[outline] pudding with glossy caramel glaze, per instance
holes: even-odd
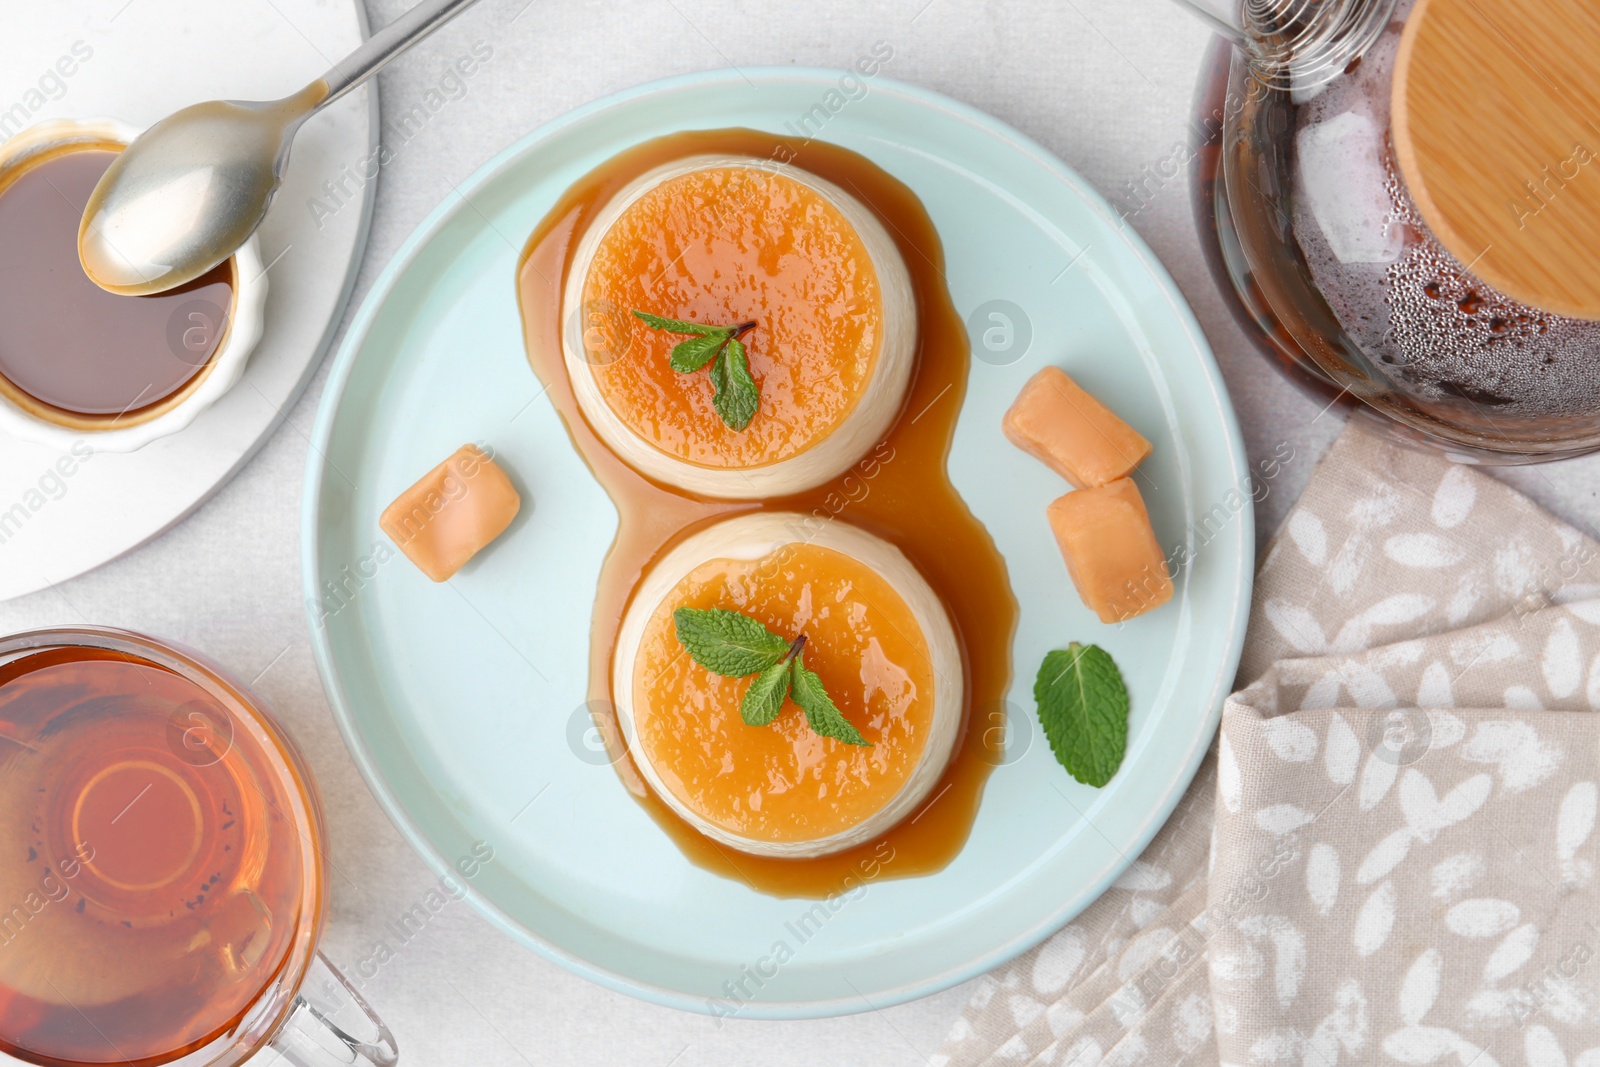
[[[815,857],[868,842],[914,812],[945,771],[961,726],[964,677],[961,655],[946,610],[933,590],[897,548],[840,520],[823,523],[798,513],[765,512],[736,517],[694,534],[664,556],[643,580],[624,618],[613,663],[613,690],[624,735],[639,769],[659,797],[691,826],[718,842],[759,856]],[[676,637],[673,614],[680,607],[725,609],[745,613],[788,640],[803,635],[806,666],[819,676],[838,708],[869,743],[860,747],[816,734],[791,700],[771,726],[748,726],[740,716],[739,703],[751,679],[720,676],[695,663]]]
[[[665,164],[640,175],[606,202],[580,239],[562,292],[562,352],[580,409],[599,437],[625,462],[656,482],[703,496],[730,499],[772,498],[807,490],[840,474],[887,435],[903,404],[917,350],[917,315],[909,273],[891,236],[873,212],[843,188],[797,167],[752,157],[699,155]],[[676,372],[669,364],[672,348],[686,336],[650,329],[632,311],[712,325],[753,324],[741,337],[760,396],[755,415],[741,431],[726,425],[715,408],[710,374]]]

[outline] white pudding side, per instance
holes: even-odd
[[[814,518],[796,513],[760,512],[732,518],[693,535],[668,552],[647,574],[634,594],[618,634],[612,669],[612,692],[622,732],[639,770],[657,796],[690,825],[717,842],[751,854],[784,858],[807,858],[844,850],[870,841],[907,817],[927,796],[947,767],[960,731],[964,693],[964,669],[954,630],[942,602],[907,558],[893,545],[841,521],[831,520],[818,527]],[[873,814],[843,831],[814,840],[778,842],[757,840],[734,833],[694,812],[669,790],[639,743],[638,720],[650,714],[649,707],[635,707],[635,675],[639,649],[650,621],[679,583],[702,563],[722,559],[754,563],[790,544],[811,544],[839,552],[869,566],[901,596],[922,632],[934,672],[932,727],[917,762],[899,791]]]
[[[579,241],[563,290],[561,335],[564,360],[580,410],[601,439],[620,459],[652,479],[699,495],[727,499],[757,499],[791,494],[815,487],[844,472],[887,434],[898,414],[908,388],[915,359],[918,325],[911,279],[896,244],[875,214],[844,189],[796,167],[754,157],[702,155],[675,161],[641,175],[609,200]],[[669,180],[698,171],[719,168],[749,168],[778,173],[811,189],[838,210],[860,238],[877,276],[882,305],[882,330],[875,370],[852,410],[830,434],[795,455],[765,465],[733,468],[709,468],[668,454],[641,437],[614,412],[599,388],[584,346],[583,292],[596,250],[615,222],[643,195]]]

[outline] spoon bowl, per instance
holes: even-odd
[[[228,258],[259,226],[281,181],[295,130],[328,93],[320,80],[293,97],[271,102],[208,101],[180,110],[151,127],[118,156],[95,189],[85,209],[78,237],[79,257],[88,276],[103,289],[126,296],[160,293],[198,278]]]

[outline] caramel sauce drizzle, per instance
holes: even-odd
[[[518,291],[529,361],[561,416],[577,449],[619,511],[618,532],[599,576],[591,625],[589,680],[590,705],[623,783],[694,864],[776,896],[822,897],[859,884],[863,877],[908,877],[939,870],[959,852],[970,832],[985,781],[1004,753],[1004,698],[1011,680],[1011,646],[1019,615],[1003,560],[984,526],[973,516],[948,479],[946,463],[966,389],[970,360],[967,333],[946,289],[941,242],[923,206],[908,188],[862,156],[835,145],[742,129],[676,133],[643,143],[610,159],[573,185],[534,230],[519,262]],[[622,462],[601,442],[579,411],[563,360],[560,337],[562,285],[581,235],[609,199],[637,176],[670,161],[699,154],[752,156],[804,169],[846,189],[876,213],[894,239],[911,275],[918,310],[919,344],[916,366],[899,418],[883,441],[840,477],[807,492],[755,502],[702,499],[650,481]],[[967,681],[961,739],[943,776],[918,811],[874,840],[848,851],[810,859],[772,859],[740,853],[715,844],[682,821],[649,791],[623,742],[613,710],[610,675],[616,635],[635,588],[656,560],[682,538],[724,518],[754,510],[797,511],[819,522],[848,521],[898,546],[941,597],[955,627]]]

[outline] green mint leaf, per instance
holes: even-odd
[[[723,346],[710,366],[709,377],[713,387],[713,403],[721,416],[722,407],[725,402],[724,397],[729,387],[727,379],[728,371],[727,363],[728,359],[728,353],[727,348]]]
[[[721,609],[698,609],[680,607],[673,613],[677,638],[697,664],[715,673],[730,677],[741,677],[764,671],[784,658],[790,643],[767,630],[761,623],[738,612]]]
[[[741,701],[739,714],[747,725],[759,727],[769,725],[777,718],[783,707],[790,688],[793,660],[784,659],[760,673],[751,684]]]
[[[759,407],[759,389],[751,377],[744,345],[736,338],[730,338],[712,371],[714,390],[713,403],[725,424],[736,431],[744,431]]]
[[[711,334],[697,336],[676,345],[672,350],[670,365],[674,371],[681,373],[692,373],[701,369],[714,358],[727,340],[721,335]]]
[[[1098,647],[1071,643],[1067,649],[1047,652],[1036,678],[1034,693],[1043,730],[1057,759],[1076,780],[1100,788],[1110,781],[1124,758],[1128,735],[1129,699],[1124,680],[1110,655]]]
[[[759,405],[759,388],[751,377],[746,350],[739,337],[758,324],[753,320],[733,325],[717,326],[684,320],[671,319],[633,308],[631,313],[654,329],[676,333],[693,335],[691,339],[674,345],[669,364],[678,373],[694,373],[708,366],[713,388],[713,404],[724,423],[736,431],[743,431],[757,412]]]
[[[818,675],[804,666],[803,653],[796,656],[793,662],[793,679],[790,695],[796,704],[804,711],[811,729],[819,735],[837,740],[847,744],[871,747],[855,727],[847,720],[828,695]]]
[[[726,337],[732,332],[732,327],[722,327],[690,321],[671,319],[635,309],[631,312],[652,328],[675,333],[696,335]]]

